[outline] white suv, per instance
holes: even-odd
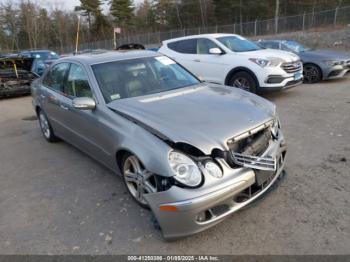
[[[302,83],[303,76],[302,71],[302,64],[298,56],[292,53],[284,51],[269,49],[264,49],[256,44],[238,35],[228,34],[204,34],[200,35],[190,36],[163,41],[163,44],[159,51],[181,64],[200,78],[206,81],[238,87],[254,93],[265,91],[271,91],[285,89]]]

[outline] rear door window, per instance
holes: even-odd
[[[182,40],[170,43],[168,43],[168,46],[170,49],[180,53],[189,54],[196,54],[197,52],[197,39],[188,39],[186,40]]]
[[[64,91],[64,83],[68,68],[69,68],[69,64],[67,63],[61,63],[54,65],[46,75],[43,80],[43,84],[52,89],[59,92],[63,93]]]
[[[267,42],[263,43],[264,47],[267,48],[275,49],[279,49],[279,43],[277,42]]]

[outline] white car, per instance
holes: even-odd
[[[299,57],[292,53],[284,51],[269,49],[265,49],[239,35],[229,34],[203,34],[173,39],[164,41],[159,52],[175,60],[201,79],[210,82],[233,86],[255,93],[266,91],[272,91],[286,89],[301,84],[303,79],[302,69],[302,64]]]

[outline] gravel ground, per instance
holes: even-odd
[[[164,242],[159,231],[153,228],[151,213],[138,207],[128,196],[120,178],[90,158],[66,143],[48,144],[42,137],[32,109],[30,96],[0,101],[0,254],[206,254],[349,254],[350,242],[350,178],[350,79],[311,85],[302,85],[287,91],[265,96],[276,103],[289,148],[286,170],[288,174],[273,191],[247,208],[232,215],[222,223],[207,231],[175,242]]]

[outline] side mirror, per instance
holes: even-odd
[[[87,97],[81,97],[73,99],[72,104],[75,109],[84,110],[91,110],[95,109],[96,105],[96,103],[94,99]]]
[[[209,51],[210,54],[221,55],[223,52],[219,49],[221,48],[210,48]]]

